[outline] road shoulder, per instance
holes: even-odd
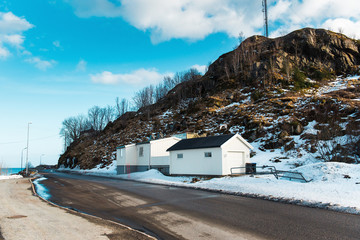
[[[0,226],[2,237],[7,240],[18,239],[71,239],[149,239],[146,235],[111,222],[97,218],[80,214],[74,214],[71,212],[46,203],[36,196],[33,195],[31,185],[28,179],[16,179],[10,180],[0,181],[0,192],[2,196],[0,200]]]

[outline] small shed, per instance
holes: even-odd
[[[223,135],[199,138],[185,139],[178,142],[167,150],[170,154],[170,174],[173,175],[227,175],[231,174],[231,168],[238,167],[245,167],[246,163],[250,162],[250,150],[254,148],[243,138],[238,134],[231,134],[227,135]],[[246,171],[243,168],[241,172]],[[239,168],[235,171],[239,172]]]
[[[169,152],[167,152],[167,149],[179,141],[181,139],[174,137],[153,140],[146,142],[122,146],[117,149],[117,173],[121,174],[133,172],[137,172],[146,171],[150,169],[158,169],[161,173],[169,174],[169,165],[170,161]]]

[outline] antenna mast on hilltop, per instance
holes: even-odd
[[[268,36],[268,21],[267,6],[267,0],[262,0],[263,7],[264,21],[264,34],[267,38]]]

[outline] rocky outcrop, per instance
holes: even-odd
[[[359,40],[355,40],[347,37],[341,34],[322,29],[315,29],[308,28],[295,31],[283,37],[272,39],[261,36],[254,36],[247,39],[235,50],[223,55],[215,62],[210,66],[206,77],[210,79],[229,79],[233,78],[242,83],[250,84],[267,87],[270,84],[276,84],[283,80],[291,81],[295,68],[301,70],[309,77],[316,80],[321,80],[332,75],[348,74],[352,72],[357,71],[360,64],[360,45]]]

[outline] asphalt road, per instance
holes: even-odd
[[[160,239],[290,239],[294,240],[299,239],[313,240],[318,239],[360,239],[360,216],[319,209],[305,207],[257,199],[235,196],[192,189],[181,188],[106,178],[59,173],[48,173],[44,176],[49,179],[42,182],[48,189],[51,196],[50,201],[80,211],[122,223],[134,228],[148,233]]]

